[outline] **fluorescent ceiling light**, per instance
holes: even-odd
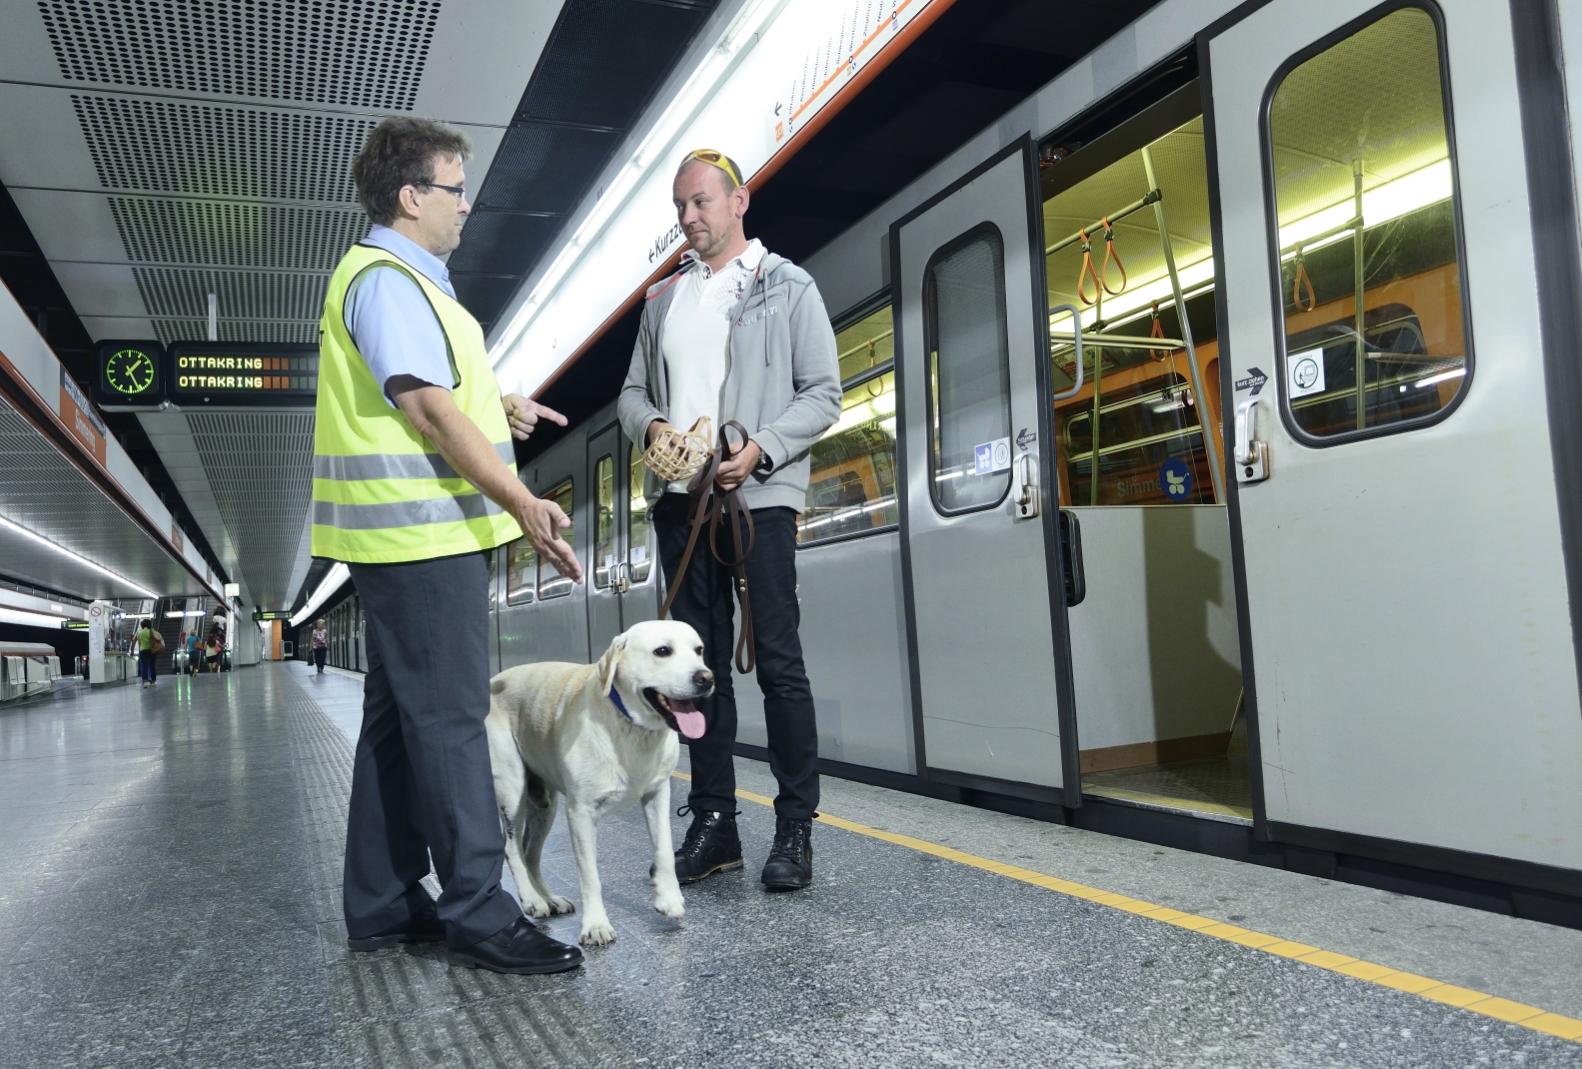
[[[552,298],[587,246],[596,241],[616,215],[624,209],[639,185],[659,159],[671,152],[676,139],[713,95],[721,80],[735,69],[734,60],[744,45],[784,9],[789,0],[750,0],[660,115],[626,163],[604,187],[603,192],[537,282],[488,356],[492,365],[497,367],[536,318],[540,309]]]
[[[302,610],[293,616],[288,622],[290,627],[297,627],[305,620],[311,618],[325,601],[338,590],[349,577],[349,569],[345,563],[336,562],[310,597]]]
[[[158,594],[84,557],[5,518],[0,517],[0,526],[22,535],[69,558],[152,598],[159,598]]]
[[[1376,226],[1449,198],[1453,190],[1450,162],[1447,158],[1362,192],[1362,212],[1365,226]],[[1355,201],[1350,195],[1344,200],[1280,227],[1279,239],[1282,250],[1348,223],[1354,218]],[[1352,237],[1351,231],[1347,230],[1304,247],[1304,253]],[[1282,254],[1283,260],[1294,256],[1294,252]]]
[[[1465,368],[1457,368],[1430,376],[1420,380],[1416,384],[1418,388],[1423,388],[1465,375]]]

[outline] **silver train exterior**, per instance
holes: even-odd
[[[798,561],[803,639],[818,709],[821,756],[847,775],[1071,819],[1098,806],[1162,814],[1318,856],[1363,858],[1512,888],[1520,913],[1545,896],[1582,896],[1582,724],[1574,618],[1579,603],[1582,289],[1563,59],[1582,42],[1582,5],[1460,0],[1406,4],[1166,1],[972,139],[805,262],[838,318],[846,414],[817,448]],[[542,567],[524,542],[495,553],[496,665],[593,658],[620,629],[657,614],[662,582],[634,468],[638,453],[615,426],[612,404],[524,466],[523,481],[566,505],[590,581],[575,587]],[[740,679],[741,740],[748,750],[765,743],[761,698],[752,679]]]

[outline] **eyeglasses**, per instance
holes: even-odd
[[[433,182],[425,182],[412,183],[413,185],[439,189],[453,194],[459,198],[465,197],[466,191],[464,187],[446,185]]]
[[[684,158],[683,164],[695,160],[717,167],[726,173],[736,185],[744,184],[735,164],[723,153],[712,149],[699,149],[691,152]]]

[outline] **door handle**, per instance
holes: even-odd
[[[1083,344],[1080,309],[1071,304],[1060,304],[1049,307],[1051,313],[1057,310],[1068,310],[1072,315],[1075,373],[1074,385],[1068,390],[1051,396],[1051,401],[1059,401],[1073,397],[1080,393],[1084,384],[1083,355]]]
[[[1268,478],[1270,473],[1268,444],[1259,437],[1261,402],[1258,398],[1249,398],[1238,403],[1235,412],[1235,437],[1234,458],[1237,468],[1238,483],[1245,484],[1260,482]]]
[[[1038,464],[1037,455],[1027,451],[1018,458],[1017,463],[1020,484],[1016,504],[1016,516],[1021,519],[1032,518],[1039,515],[1041,492],[1038,477]]]

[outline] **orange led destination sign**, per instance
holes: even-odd
[[[222,404],[301,405],[316,397],[319,354],[316,347],[233,343],[209,343],[181,342],[170,347],[168,384],[171,399],[179,404]]]

